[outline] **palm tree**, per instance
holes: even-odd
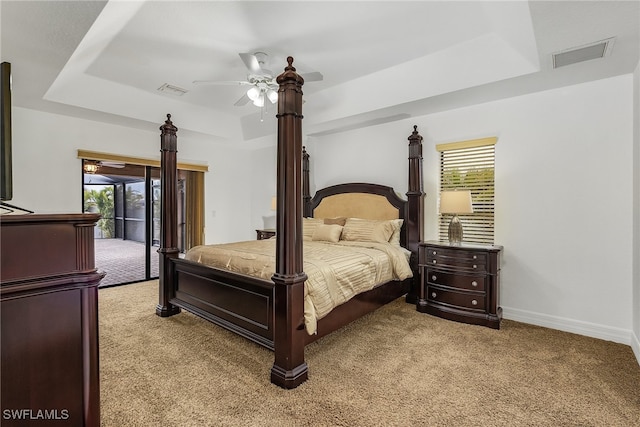
[[[113,238],[115,235],[114,212],[114,191],[113,186],[106,186],[99,190],[84,188],[84,208],[85,212],[91,212],[97,210],[101,214],[101,218],[97,224],[102,231],[105,238]]]

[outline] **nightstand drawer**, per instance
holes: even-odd
[[[427,300],[430,302],[450,305],[468,309],[483,311],[485,310],[485,294],[462,293],[429,286],[427,288]]]
[[[477,276],[465,275],[457,273],[452,273],[426,268],[426,279],[429,284],[434,284],[447,286],[467,290],[480,291],[484,292],[486,288],[486,276]]]
[[[436,266],[444,268],[467,269],[471,271],[477,271],[482,272],[486,271],[487,259],[486,253],[470,251],[451,250],[429,247],[427,247],[425,251],[426,259],[424,264],[430,266]]]

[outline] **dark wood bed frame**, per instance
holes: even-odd
[[[406,201],[399,198],[391,187],[374,184],[355,183],[338,185],[319,190],[311,199],[309,188],[309,158],[302,146],[301,114],[303,81],[292,64],[293,58],[289,57],[287,67],[277,79],[279,86],[278,96],[277,183],[276,248],[276,269],[271,281],[241,275],[180,259],[177,244],[177,144],[176,129],[169,114],[161,128],[161,221],[162,225],[160,255],[159,300],[155,313],[162,317],[172,316],[184,309],[251,340],[274,351],[275,359],[271,371],[271,382],[288,390],[296,387],[308,378],[308,367],[304,359],[305,345],[406,294],[407,303],[416,303],[419,282],[417,250],[423,233],[422,140],[415,127],[409,138],[409,185]],[[304,328],[304,282],[307,277],[303,271],[302,230],[302,215],[310,217],[323,198],[331,195],[356,192],[383,195],[399,212],[399,218],[405,219],[401,233],[401,244],[411,251],[412,279],[390,282],[358,295],[351,300],[337,307],[325,317],[318,321],[318,333],[310,336]]]

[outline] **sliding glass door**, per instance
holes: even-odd
[[[160,246],[161,234],[161,193],[160,170],[152,161],[78,150],[78,154],[82,159],[83,195],[83,212],[96,212],[101,214],[95,233],[96,267],[107,274],[100,286],[108,286],[154,279],[159,276],[159,256],[157,252]],[[178,207],[178,248],[182,254],[188,248],[204,243],[204,173],[208,169],[191,165],[191,169],[179,169],[177,195]],[[86,160],[81,154],[106,156],[106,160]]]
[[[111,162],[94,162],[83,160],[83,208],[85,212],[97,212],[102,215],[95,232],[96,267],[107,273],[100,286],[108,286],[149,280],[158,277],[159,273],[157,252],[160,242],[160,190],[159,169],[155,167]],[[97,168],[87,168],[85,164],[96,164]]]

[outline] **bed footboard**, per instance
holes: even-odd
[[[217,269],[181,259],[173,259],[171,263],[175,273],[175,296],[170,299],[171,304],[184,309],[274,351],[273,330],[274,314],[273,310],[274,282]],[[336,308],[324,318],[318,321],[318,333],[313,335],[306,335],[305,343],[309,344],[355,320],[406,294],[409,290],[411,279],[400,282],[390,282],[358,295]]]
[[[170,300],[171,304],[185,309],[218,325],[247,338],[269,349],[274,350],[273,335],[273,282],[248,276],[240,275],[209,267],[181,259],[172,259],[176,277],[175,296]]]

